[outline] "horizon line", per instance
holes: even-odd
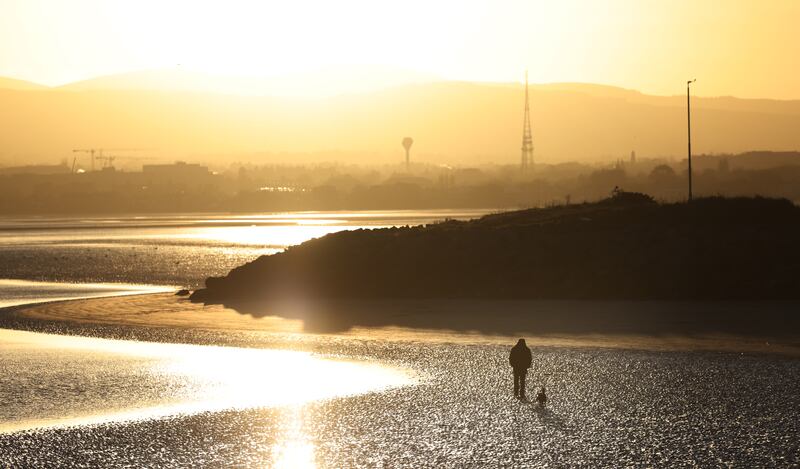
[[[41,91],[169,91],[185,93],[266,97],[315,99],[349,95],[368,94],[386,90],[418,85],[456,83],[483,86],[525,86],[524,78],[520,81],[499,81],[444,78],[432,75],[431,79],[419,80],[411,80],[407,82],[378,86],[363,91],[313,95],[291,94],[287,95],[263,93],[234,93],[208,89],[193,90],[167,86],[162,88],[134,87],[102,87],[73,90],[65,89],[70,86],[101,79],[144,73],[172,72],[177,71],[192,75],[223,79],[240,80],[244,79],[253,81],[285,78],[295,75],[311,75],[325,69],[323,68],[302,72],[294,72],[271,75],[237,75],[217,74],[201,71],[167,67],[161,68],[134,69],[127,71],[93,76],[52,85],[11,75],[0,74],[0,78],[22,82],[41,88]],[[676,86],[676,94],[664,94],[650,93],[634,88],[608,83],[581,81],[554,81],[550,82],[529,82],[530,87],[565,86],[590,86],[610,88],[640,94],[646,96],[670,98],[682,96],[682,86]],[[704,95],[692,94],[694,98],[710,99],[729,98],[735,99],[786,102],[800,101],[800,97],[792,98],[756,97],[729,95]],[[21,91],[37,91],[34,89],[0,88],[3,89]],[[410,72],[424,74],[410,69],[406,70]],[[402,67],[390,67],[386,68],[402,69]]]

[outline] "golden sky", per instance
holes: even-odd
[[[383,65],[427,73],[446,79],[481,81],[520,81],[527,66],[532,82],[588,82],[615,85],[655,94],[682,94],[687,79],[697,77],[697,94],[800,99],[800,36],[796,30],[800,15],[800,0],[412,0],[394,1],[368,0],[213,0],[0,0],[0,75],[55,85],[102,75],[138,70],[180,67],[185,70],[236,76],[275,76],[341,65]]]

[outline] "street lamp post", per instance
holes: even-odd
[[[690,101],[690,85],[696,81],[696,79],[692,79],[694,80],[687,81],[687,125],[688,147],[688,201],[691,202],[692,200],[692,161],[691,138],[691,124]]]

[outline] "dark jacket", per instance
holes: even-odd
[[[530,349],[526,345],[524,341],[520,340],[511,350],[509,361],[511,365],[514,369],[524,370],[531,367],[532,357]]]

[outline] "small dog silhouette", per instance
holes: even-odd
[[[541,406],[543,406],[547,403],[547,398],[544,385],[537,394],[536,399],[537,403]]]

